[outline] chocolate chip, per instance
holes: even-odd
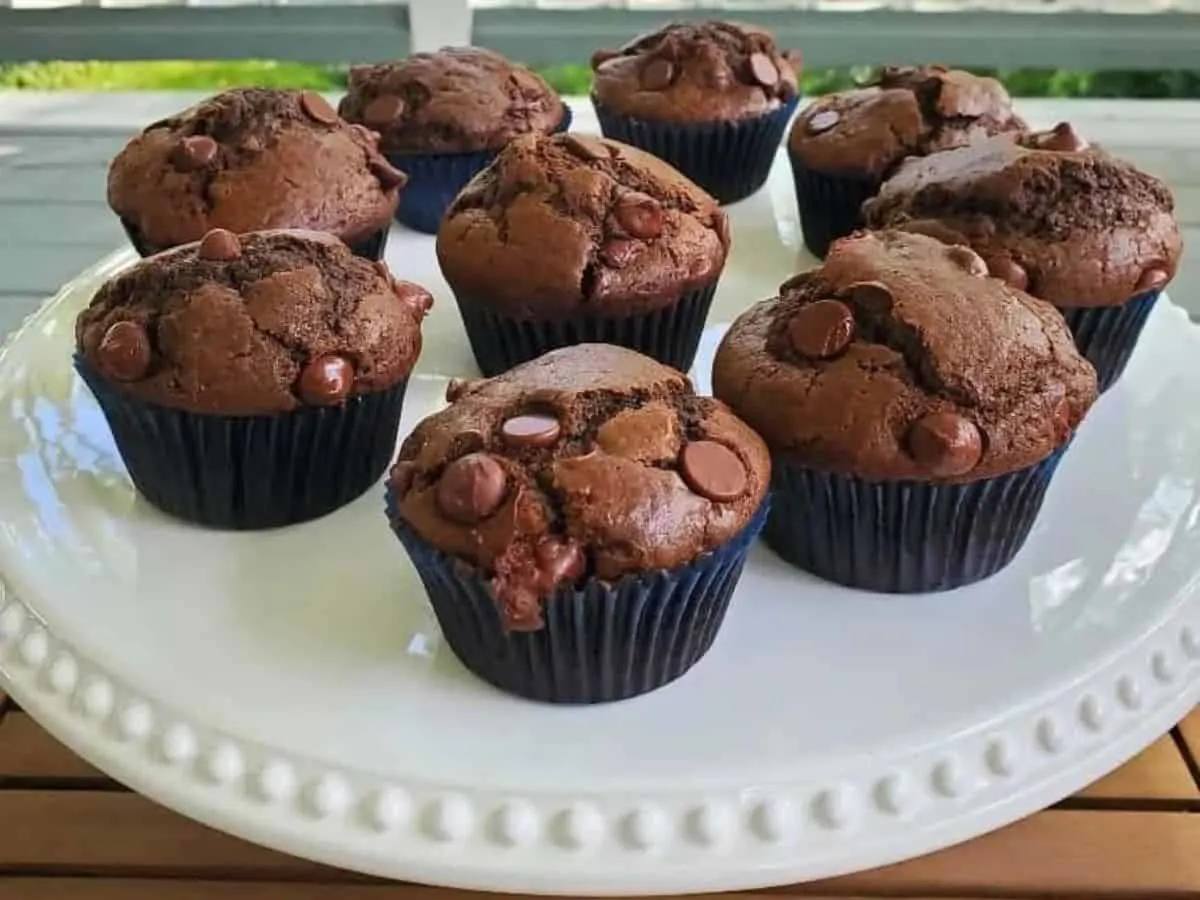
[[[237,259],[241,256],[242,249],[238,237],[228,230],[217,228],[207,232],[200,242],[197,253],[200,259],[212,261],[231,261]]]
[[[1170,281],[1171,275],[1167,268],[1162,264],[1157,262],[1152,264],[1143,271],[1135,287],[1135,295],[1160,290]]]
[[[396,462],[390,471],[390,481],[400,495],[408,493],[412,486],[416,473],[417,467],[415,463],[411,461],[402,460]]]
[[[1060,152],[1079,152],[1089,148],[1088,142],[1078,135],[1070,124],[1062,121],[1051,130],[1038,136],[1036,140],[1038,146],[1042,149]]]
[[[370,129],[363,125],[356,123],[352,123],[349,127],[354,137],[362,143],[374,148],[378,147],[380,141],[380,137],[379,133]]]
[[[908,432],[908,451],[914,460],[933,475],[939,477],[953,477],[966,474],[977,466],[982,456],[983,448],[982,436],[977,426],[967,418],[953,412],[940,412],[927,415],[915,422]]]
[[[332,405],[342,402],[350,393],[354,379],[354,368],[346,358],[336,355],[327,355],[312,361],[302,369],[297,382],[297,389],[301,399],[308,403],[320,406]]]
[[[368,160],[368,169],[376,178],[384,190],[390,190],[404,185],[408,180],[407,174],[392,165],[382,156],[374,156]]]
[[[792,317],[787,326],[789,340],[794,350],[803,357],[816,360],[832,358],[843,352],[853,339],[855,328],[855,321],[851,309],[838,300],[822,299],[802,306]]]
[[[624,268],[632,259],[638,246],[636,241],[622,238],[614,238],[605,242],[600,251],[600,256],[603,262],[612,268]]]
[[[810,134],[817,135],[825,132],[837,125],[840,120],[840,114],[833,110],[823,110],[814,114],[807,122],[807,129]]]
[[[393,291],[398,299],[407,305],[421,318],[427,315],[433,306],[433,297],[428,291],[410,282],[396,281],[393,285]]]
[[[875,281],[857,283],[851,286],[848,293],[853,304],[868,313],[878,315],[890,313],[894,303],[894,298],[889,288],[881,282]]]
[[[384,95],[371,100],[363,111],[363,119],[367,124],[382,128],[390,126],[404,115],[407,109],[407,105],[403,98],[393,95]]]
[[[590,65],[593,70],[597,69],[606,62],[621,55],[620,52],[606,49],[598,49],[591,54],[590,61]]]
[[[749,58],[750,71],[755,81],[765,88],[771,88],[778,83],[780,76],[779,70],[768,54],[759,52],[751,54]]]
[[[548,537],[539,540],[534,550],[534,555],[540,575],[539,580],[548,592],[564,582],[572,582],[583,574],[586,564],[586,558],[579,544],[572,539],[559,540]]]
[[[507,443],[519,447],[545,448],[554,445],[558,440],[561,433],[561,426],[556,417],[543,414],[525,414],[506,419],[501,426],[501,433]]]
[[[977,277],[985,277],[989,275],[989,267],[980,255],[970,248],[962,245],[955,245],[948,248],[946,254],[949,259],[971,275]]]
[[[180,141],[171,155],[171,162],[174,167],[183,171],[193,171],[205,168],[215,159],[218,153],[219,146],[213,138],[205,135],[195,135],[184,138]]]
[[[650,91],[660,91],[670,87],[676,71],[671,61],[660,58],[652,60],[641,69],[641,84],[644,89]]]
[[[1005,282],[1017,290],[1025,290],[1028,286],[1029,281],[1027,271],[1010,257],[1005,256],[992,259],[988,261],[989,269],[991,275]]]
[[[443,515],[455,522],[465,525],[474,525],[494,514],[504,500],[507,484],[507,476],[501,464],[493,457],[485,453],[477,452],[460,457],[445,468],[439,480],[436,491],[437,504]]]
[[[639,192],[631,191],[624,194],[619,198],[615,213],[615,218],[622,229],[632,237],[645,240],[656,238],[662,233],[664,218],[662,207],[654,198]]]
[[[146,329],[138,322],[125,320],[113,323],[105,332],[97,350],[96,364],[104,374],[117,381],[135,381],[143,377],[149,369],[151,358],[151,348]]]
[[[576,157],[585,161],[603,161],[611,158],[610,154],[606,145],[598,139],[593,139],[586,141],[574,134],[565,133],[559,137],[560,144],[569,152]]]
[[[447,402],[452,403],[456,401],[465,394],[488,379],[477,379],[451,378],[447,385],[445,393],[445,398]]]
[[[714,502],[726,502],[736,499],[744,493],[748,483],[747,472],[739,457],[725,445],[712,441],[703,440],[687,443],[680,456],[680,469],[683,479],[694,492]]]
[[[300,97],[300,105],[303,111],[311,118],[321,124],[332,125],[339,122],[340,118],[335,108],[318,93],[311,91],[304,91]]]

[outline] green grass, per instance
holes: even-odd
[[[289,88],[307,88],[336,91],[345,86],[346,67],[309,65],[271,60],[242,61],[62,62],[0,64],[0,88],[55,90],[120,91],[137,90],[189,90],[212,91],[245,84]],[[1200,98],[1200,71],[1080,72],[1048,69],[986,72],[1000,78],[1014,95],[1028,97],[1067,97]],[[805,71],[802,88],[807,96],[850,87],[867,73],[866,69],[841,68]],[[539,69],[555,88],[565,94],[586,94],[591,74],[586,65],[557,65]]]

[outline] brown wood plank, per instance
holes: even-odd
[[[88,764],[48,734],[29,716],[21,711],[7,715],[0,723],[0,778],[13,777],[68,779],[109,782],[105,775]]]
[[[1076,795],[1080,798],[1110,800],[1200,800],[1200,789],[1193,779],[1181,752],[1171,736],[1167,735],[1153,744],[1132,760]]]

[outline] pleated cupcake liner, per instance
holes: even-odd
[[[871,482],[845,475],[822,472],[779,459],[773,459],[772,508],[763,539],[783,559],[802,570],[837,584],[883,593],[922,593],[953,589],[986,579],[1009,564],[1024,544],[1037,517],[1053,475],[1067,447],[1062,446],[1039,464],[997,477],[964,484],[932,484],[911,481]]]
[[[582,587],[561,589],[543,602],[544,627],[534,632],[506,632],[487,576],[432,546],[396,515],[397,500],[390,486],[385,504],[391,525],[417,570],[448,646],[468,670],[501,691],[528,699],[557,704],[591,704],[623,700],[653,691],[684,675],[709,651],[721,626],[748,553],[767,517],[767,501],[738,535],[685,567],[626,576],[612,584],[592,579]]]
[[[108,423],[118,451],[137,491],[151,504],[171,516],[208,527],[235,530],[265,529],[299,523],[326,515],[358,498],[384,474],[393,456],[408,379],[386,390],[354,396],[338,407],[306,407],[276,415],[228,416],[195,413],[143,402],[108,381],[77,354],[74,366],[96,399]]]
[[[758,191],[766,181],[787,126],[799,102],[798,96],[776,111],[744,121],[685,124],[659,122],[619,114],[592,100],[604,136],[644,150],[668,163],[709,193],[722,204],[732,203],[746,198]]]
[[[390,227],[386,226],[355,242],[346,242],[349,248],[355,255],[374,261],[383,260],[390,232]],[[139,228],[123,218],[121,224],[132,246],[143,258],[155,255],[169,249],[174,245],[156,245],[143,240]]]
[[[1099,392],[1107,391],[1122,375],[1132,355],[1142,331],[1163,291],[1157,290],[1137,296],[1118,306],[1086,307],[1058,307],[1072,332],[1078,349],[1097,370]]]
[[[402,189],[400,200],[395,217],[403,225],[421,233],[436,234],[445,211],[470,180],[497,157],[499,150],[488,150],[479,152],[457,153],[406,154],[392,153],[386,155],[391,164],[410,177]],[[569,130],[573,113],[564,105],[564,117],[554,133]]]
[[[625,317],[582,316],[563,320],[529,320],[515,319],[490,311],[485,303],[456,294],[456,300],[468,339],[482,375],[491,377],[557,348],[584,343],[608,343],[635,350],[686,373],[693,363],[718,282],[714,282],[686,295],[672,305],[643,314]]]
[[[862,205],[878,193],[882,181],[825,174],[808,168],[795,155],[789,154],[800,220],[806,246],[813,255],[823,260],[833,242],[863,227]]]

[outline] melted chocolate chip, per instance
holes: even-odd
[[[418,317],[422,318],[428,314],[433,305],[433,297],[428,291],[410,282],[402,282],[398,281],[393,283],[393,291],[398,299],[412,308]]]
[[[417,470],[416,464],[412,461],[396,461],[391,470],[390,479],[398,494],[404,495],[411,489]]]
[[[349,127],[354,137],[360,142],[373,148],[378,147],[381,139],[379,133],[370,129],[363,125],[356,123],[352,123]]]
[[[1170,280],[1170,272],[1160,264],[1153,263],[1143,271],[1135,287],[1135,295],[1162,289]]]
[[[206,135],[194,135],[182,139],[171,154],[170,161],[175,168],[184,171],[194,171],[205,168],[216,159],[220,147],[214,139]]]
[[[751,54],[749,58],[749,64],[751,75],[758,84],[765,88],[772,88],[778,83],[780,76],[779,70],[769,55],[759,52]]]
[[[916,462],[936,477],[954,477],[966,474],[977,466],[982,456],[983,448],[982,436],[977,426],[968,419],[955,413],[940,412],[927,415],[915,422],[908,432],[908,451]]]
[[[841,117],[839,113],[833,110],[823,110],[813,115],[807,122],[807,129],[810,134],[817,135],[825,132],[837,125]]]
[[[725,445],[712,441],[702,440],[688,443],[683,449],[679,461],[682,478],[696,494],[715,502],[727,502],[736,499],[744,493],[748,484],[747,472],[739,457]]]
[[[553,446],[559,439],[562,427],[556,417],[542,414],[527,414],[513,417],[504,421],[501,426],[501,433],[507,444],[519,447],[542,448]]]
[[[619,197],[615,212],[615,218],[622,229],[632,237],[645,240],[656,238],[663,232],[664,217],[661,205],[653,198],[640,192],[630,191]]]
[[[378,180],[382,189],[386,191],[403,186],[408,180],[407,174],[390,164],[385,157],[375,155],[368,160],[367,168]]]
[[[606,265],[618,269],[628,265],[634,256],[637,245],[635,241],[622,238],[615,238],[607,241],[600,249],[600,257]]]
[[[404,115],[407,110],[407,105],[403,98],[393,95],[382,95],[369,102],[363,111],[363,119],[367,124],[381,128],[390,126]]]
[[[1089,146],[1088,142],[1078,135],[1070,124],[1065,121],[1055,126],[1051,131],[1043,133],[1036,138],[1037,145],[1042,149],[1060,152],[1078,152],[1086,150]]]
[[[540,579],[549,591],[562,584],[573,581],[583,574],[586,564],[586,558],[579,544],[572,539],[560,540],[549,537],[540,539],[534,550],[534,555],[540,575]]]
[[[305,114],[320,124],[331,125],[338,123],[340,118],[336,110],[324,97],[314,91],[304,91],[300,97],[300,105]]]
[[[788,335],[792,348],[803,357],[815,360],[832,358],[843,352],[853,339],[855,322],[851,309],[838,300],[822,299],[802,306],[792,317],[788,324]]]
[[[436,493],[437,504],[443,515],[455,522],[465,525],[475,525],[494,514],[503,501],[507,486],[507,477],[503,467],[495,458],[485,453],[477,452],[459,458],[445,468],[438,482]]]
[[[591,54],[590,61],[590,65],[593,70],[597,69],[606,62],[621,55],[618,51],[614,51],[605,49],[598,49]]]
[[[868,313],[876,315],[883,315],[891,311],[894,303],[894,298],[889,288],[881,282],[871,281],[852,285],[849,290],[849,296],[853,304]]]
[[[559,139],[561,146],[573,155],[585,161],[603,161],[611,158],[607,146],[599,141],[588,142],[571,133],[565,133]]]
[[[152,354],[148,335],[144,327],[138,322],[125,320],[113,323],[106,331],[96,351],[96,362],[99,369],[106,375],[114,380],[126,382],[135,381],[143,377],[149,369]]]
[[[312,361],[302,369],[297,382],[297,391],[302,400],[313,405],[324,406],[338,404],[349,396],[354,380],[354,370],[350,362],[343,357],[336,355],[328,355]]]
[[[644,89],[650,91],[661,91],[671,86],[675,75],[675,67],[670,60],[660,58],[652,60],[644,66],[641,72],[641,84]]]
[[[1025,269],[1010,257],[1005,256],[990,260],[988,264],[991,275],[1005,282],[1017,290],[1025,290],[1029,283],[1028,275]]]
[[[197,252],[200,259],[215,261],[230,261],[240,258],[242,250],[238,237],[228,230],[217,228],[206,233],[200,242]]]
[[[970,248],[962,245],[955,245],[948,248],[946,254],[949,259],[958,265],[969,274],[978,277],[985,277],[989,275],[989,267],[980,255]]]
[[[452,403],[476,387],[488,379],[477,379],[451,378],[446,387],[445,396],[446,401]]]

